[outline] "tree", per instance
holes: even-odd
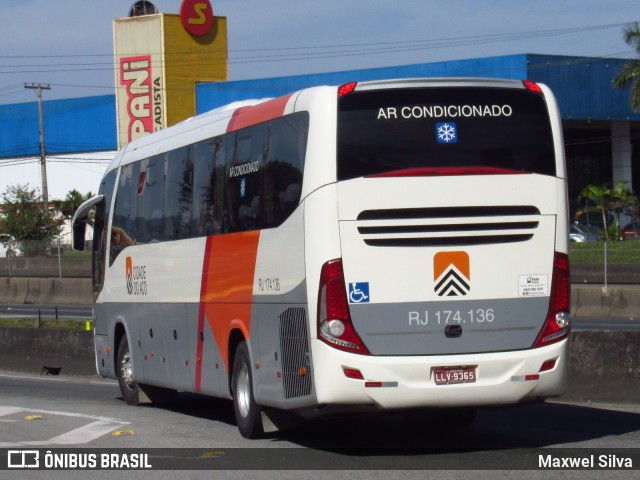
[[[624,30],[624,39],[627,44],[634,48],[639,57],[626,63],[616,75],[613,80],[613,86],[620,89],[624,89],[631,84],[631,105],[635,112],[640,112],[640,23],[636,22],[626,26]]]
[[[21,250],[27,257],[39,254],[47,247],[48,243],[60,233],[63,220],[56,213],[44,208],[41,197],[36,189],[30,190],[27,185],[9,185],[2,197],[2,210],[0,214],[0,229],[1,235],[0,242],[8,248]]]
[[[66,220],[71,220],[79,206],[87,200],[93,197],[93,193],[89,192],[83,196],[78,190],[74,189],[68,192],[64,200],[57,201],[59,211]],[[93,218],[88,218],[89,225],[93,225]]]
[[[620,215],[626,207],[633,205],[635,198],[632,192],[625,186],[625,182],[617,182],[611,186],[607,185],[600,186],[596,185],[587,185],[580,194],[580,199],[586,199],[590,201],[594,204],[594,209],[602,214],[602,217],[604,229],[605,241],[609,240],[610,233],[614,233],[614,239],[618,239],[619,219]],[[611,210],[616,213],[616,222],[614,232],[609,232],[609,227],[607,224],[607,212]]]

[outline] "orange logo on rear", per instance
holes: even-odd
[[[463,251],[456,251],[452,252],[438,252],[434,257],[434,280],[435,284],[434,291],[440,296],[465,296],[470,290],[470,261],[468,253]]]

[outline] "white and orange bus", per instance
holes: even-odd
[[[272,427],[268,417],[273,410],[318,414],[356,409],[414,413],[435,408],[469,424],[478,406],[515,404],[560,395],[565,391],[570,324],[566,172],[558,104],[546,86],[526,81],[487,79],[407,79],[308,88],[277,99],[242,102],[219,108],[128,144],[109,165],[97,196],[80,207],[74,218],[76,248],[83,248],[83,232],[89,211],[96,206],[93,248],[94,321],[97,370],[102,377],[117,378],[126,403],[137,404],[179,390],[232,398],[240,433],[252,438]]]

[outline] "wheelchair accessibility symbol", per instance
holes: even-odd
[[[353,283],[349,283],[349,289],[348,287],[349,295],[349,303],[370,303],[369,290],[369,282],[355,282]]]

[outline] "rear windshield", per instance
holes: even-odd
[[[393,89],[353,92],[339,99],[338,128],[338,180],[345,180],[358,177],[414,168],[445,167],[490,167],[555,176],[555,160],[550,122],[544,97],[525,89],[514,89],[459,87]]]

